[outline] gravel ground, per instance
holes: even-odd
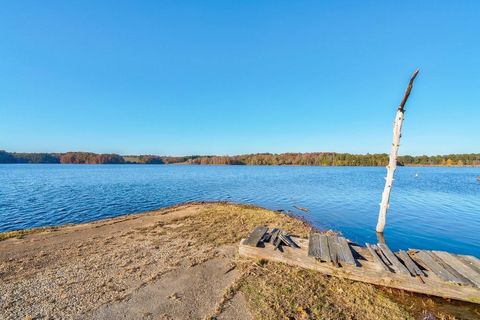
[[[187,205],[181,207],[69,227],[28,235],[21,239],[10,239],[0,242],[0,319],[59,319],[86,318],[119,319],[121,313],[123,318],[151,318],[200,319],[213,313],[218,300],[237,275],[236,269],[226,273],[237,249],[232,246],[216,247],[196,244],[195,239],[187,240],[177,230],[185,217],[194,215],[205,208],[200,205]],[[210,288],[205,294],[197,294],[201,288]],[[243,313],[241,318],[249,318],[248,313]],[[236,302],[245,303],[240,297]]]

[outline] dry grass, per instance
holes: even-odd
[[[457,319],[472,320],[476,320],[480,319],[480,306],[477,304],[466,303],[461,301],[449,300],[431,296],[421,295],[396,289],[384,287],[378,287],[377,289],[382,291],[388,297],[397,303],[404,306],[411,313],[417,315],[422,319],[428,319],[428,315],[434,315],[439,320],[452,320]]]
[[[244,205],[237,205],[225,203],[212,203],[206,205],[205,209],[194,215],[186,217],[178,221],[178,231],[182,232],[186,238],[194,241],[196,245],[212,245],[217,247],[221,245],[236,244],[252,230],[256,226],[263,225],[273,227],[278,227],[287,230],[292,234],[297,236],[306,237],[311,229],[309,225],[302,221],[280,213],[252,206]]]
[[[21,238],[29,234],[39,233],[41,232],[50,231],[54,231],[58,229],[58,227],[41,227],[43,228],[39,228],[20,230],[12,231],[0,233],[0,241],[1,241],[12,238]]]
[[[253,265],[251,261],[243,260],[239,264],[243,270],[249,268],[249,271],[243,279],[240,289],[245,295],[256,319],[390,319],[413,319],[410,313],[404,308],[387,297],[371,285],[326,276],[316,272],[286,265],[279,263],[273,263],[261,260]]]

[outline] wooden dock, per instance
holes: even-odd
[[[442,251],[414,250],[392,252],[386,244],[366,245],[365,247],[354,244],[342,237],[316,233],[312,233],[308,239],[292,237],[280,230],[275,228],[269,231],[267,227],[257,227],[246,239],[242,239],[239,249],[241,255],[253,258],[265,259],[314,270],[328,275],[424,294],[476,303],[480,303],[480,260],[472,256],[458,255]]]

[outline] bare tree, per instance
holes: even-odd
[[[388,163],[387,167],[387,173],[385,185],[382,197],[376,231],[383,234],[386,222],[386,215],[389,204],[391,190],[393,182],[394,173],[396,169],[399,146],[400,146],[401,131],[404,118],[405,106],[412,89],[414,81],[419,72],[418,68],[413,74],[410,80],[402,100],[397,110],[393,128],[393,141]]]

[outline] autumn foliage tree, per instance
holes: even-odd
[[[169,156],[147,155],[133,155],[123,156],[116,154],[100,154],[85,152],[49,153],[11,153],[0,150],[0,163],[53,163],[76,164],[121,164],[125,163],[138,164],[175,164],[179,163],[186,164],[211,165],[297,165],[320,166],[385,166],[388,162],[388,154],[356,154],[327,152],[307,153],[287,153],[277,154],[265,153],[228,156]],[[405,155],[398,158],[398,164],[408,166],[480,166],[480,154],[451,154],[447,155],[428,156],[426,155],[418,156]]]
[[[125,162],[122,156],[115,154],[99,154],[83,152],[68,152],[60,155],[60,163],[65,164],[120,164]]]

